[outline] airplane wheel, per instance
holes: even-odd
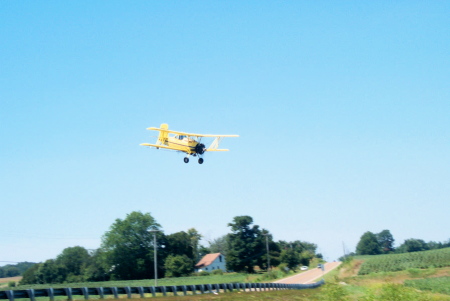
[[[199,164],[202,164],[204,162],[203,158],[199,158],[198,161]]]
[[[188,163],[189,162],[189,158],[185,157],[184,160],[185,163]]]

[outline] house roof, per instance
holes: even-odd
[[[211,264],[212,264],[213,261],[218,258],[221,253],[211,253],[213,254],[208,254],[203,257],[195,266],[195,268],[199,268],[207,266]]]

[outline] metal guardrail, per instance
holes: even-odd
[[[54,301],[56,296],[66,296],[68,300],[73,300],[73,296],[83,296],[86,301],[91,296],[97,296],[102,299],[109,295],[113,296],[115,300],[121,295],[126,295],[130,300],[134,295],[138,295],[142,298],[146,297],[145,294],[151,294],[154,298],[158,292],[166,297],[168,293],[173,293],[173,296],[177,296],[181,293],[186,296],[190,291],[193,295],[200,294],[218,292],[231,292],[235,290],[240,291],[246,290],[251,291],[295,289],[305,289],[316,288],[324,284],[324,279],[318,282],[310,284],[292,284],[270,283],[235,283],[213,284],[190,285],[172,286],[128,287],[99,287],[89,288],[85,287],[77,288],[54,288],[40,289],[10,290],[0,291],[0,299],[9,299],[9,301],[15,301],[15,299],[30,299],[30,301],[35,301],[39,297],[48,297],[50,301]]]

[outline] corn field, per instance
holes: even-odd
[[[427,268],[434,267],[436,268],[450,266],[450,248],[440,249],[420,252],[416,252],[397,254],[370,256],[362,264],[358,274],[363,275],[380,272],[391,272],[405,270],[413,268]]]

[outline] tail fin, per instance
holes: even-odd
[[[167,131],[169,127],[168,128],[168,124],[161,124],[160,127],[161,131],[159,131],[158,141],[163,145],[167,145],[168,143],[168,137],[169,133]]]

